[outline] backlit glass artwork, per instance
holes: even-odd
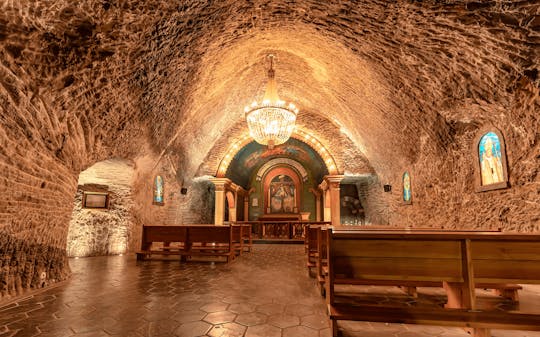
[[[410,176],[408,172],[405,172],[403,175],[403,199],[405,203],[410,203],[411,201],[411,183]]]
[[[501,146],[499,138],[494,132],[489,132],[482,136],[479,142],[479,157],[481,172],[481,181],[482,185],[488,185],[498,183],[504,181],[504,174],[501,156]]]
[[[164,200],[163,195],[163,178],[159,175],[155,177],[154,188],[154,203],[162,204]]]

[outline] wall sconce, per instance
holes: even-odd
[[[385,184],[384,186],[383,184],[384,192],[391,192],[392,186],[389,184]]]

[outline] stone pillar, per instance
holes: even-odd
[[[225,195],[227,188],[230,184],[231,180],[227,178],[211,178],[210,180],[215,186],[215,216],[214,225],[223,225],[224,221],[225,211]]]
[[[255,190],[256,189],[252,187],[249,191],[248,190],[244,196],[244,221],[249,221],[249,206],[250,194],[254,192]]]
[[[340,183],[343,178],[343,175],[329,175],[324,178],[327,183],[329,191],[330,199],[330,207],[331,223],[333,226],[337,226],[341,225],[340,216]]]
[[[310,188],[310,193],[311,191],[314,195],[316,200],[316,222],[321,221],[321,205],[322,193],[316,189]]]
[[[238,192],[235,190],[234,189],[232,193],[233,195],[233,203],[234,203],[232,207],[229,205],[229,221],[232,222],[236,222],[237,220],[237,212]]]
[[[326,180],[322,180],[324,181],[319,185],[319,189],[321,190],[322,199],[323,213],[323,221],[327,222],[331,221],[330,201],[330,197],[328,188],[329,188],[328,184]]]

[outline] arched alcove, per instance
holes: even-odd
[[[133,228],[132,213],[133,200],[132,195],[132,179],[134,171],[134,166],[130,161],[121,159],[110,159],[97,163],[80,173],[71,221],[69,226],[67,242],[67,255],[73,257],[124,254],[128,249],[129,241]]]

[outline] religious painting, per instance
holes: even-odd
[[[93,192],[83,191],[83,199],[82,204],[83,208],[101,209],[105,209],[109,208],[109,193],[105,192]]]
[[[477,186],[477,190],[482,191],[507,187],[507,182],[506,163],[502,135],[497,131],[493,129],[486,131],[482,131],[476,143],[477,147],[475,150],[478,160],[477,164],[479,175]]]
[[[154,180],[154,190],[153,203],[157,205],[163,205],[164,203],[164,193],[163,189],[164,187],[163,178],[159,175],[157,175]]]
[[[296,204],[296,191],[295,184],[292,178],[287,175],[279,175],[274,177],[270,183],[269,189],[270,209],[270,213],[291,213],[295,212]]]
[[[413,203],[412,202],[411,181],[410,174],[406,171],[404,173],[402,177],[403,185],[403,199],[404,203],[409,204]]]

